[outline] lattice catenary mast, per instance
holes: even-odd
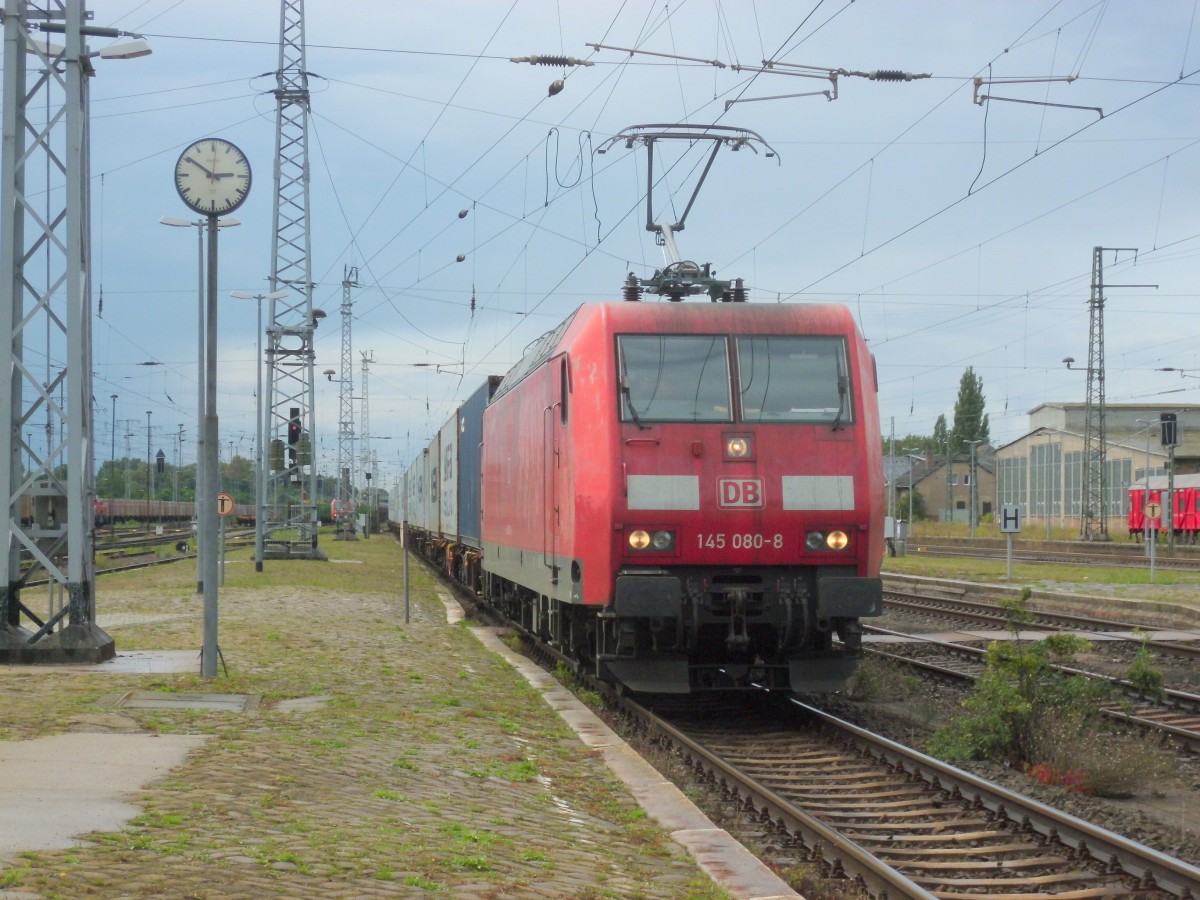
[[[1129,252],[1136,254],[1136,248],[1110,248],[1095,246],[1093,252],[1091,292],[1089,302],[1089,349],[1085,411],[1085,430],[1082,464],[1081,525],[1080,540],[1109,541],[1106,480],[1108,476],[1106,462],[1107,440],[1105,391],[1104,304],[1103,254],[1107,251],[1112,253]],[[1122,284],[1107,287],[1154,287],[1158,285]]]
[[[265,487],[264,557],[269,558],[325,558],[317,546],[317,528],[314,395],[314,330],[320,313],[313,309],[309,217],[308,119],[310,104],[305,56],[303,0],[282,0],[277,86],[274,93],[277,101],[274,223],[271,268],[271,292],[288,290],[286,297],[271,300],[267,340],[267,437],[270,449],[262,476]]]
[[[96,625],[93,526],[95,489],[90,264],[89,78],[95,74],[91,58],[134,58],[151,52],[141,39],[91,52],[86,37],[112,38],[129,33],[89,25],[83,0],[47,0],[36,8],[23,0],[5,0],[3,22],[3,113],[0,164],[0,417],[4,421],[0,468],[0,491],[5,507],[0,520],[0,662],[99,661],[114,656],[115,642]],[[31,581],[45,578],[44,607],[23,596]],[[30,423],[45,422],[43,440],[34,442]],[[22,571],[23,554],[34,564]]]

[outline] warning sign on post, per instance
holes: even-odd
[[[232,514],[235,505],[233,497],[228,492],[220,492],[217,496],[218,515],[223,516],[228,516]]]

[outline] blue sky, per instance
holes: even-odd
[[[1195,320],[1200,86],[1200,41],[1193,3],[1074,0],[999,3],[874,0],[815,2],[444,0],[436,4],[308,0],[306,18],[312,109],[310,144],[314,303],[328,312],[317,338],[317,371],[339,367],[341,282],[345,266],[358,266],[353,329],[356,390],[360,389],[359,351],[371,351],[370,424],[385,480],[397,472],[487,374],[505,372],[528,344],[585,300],[616,300],[626,272],[648,276],[664,259],[644,227],[645,150],[592,152],[621,128],[644,123],[712,123],[754,129],[779,152],[778,158],[721,152],[678,239],[683,257],[713,264],[721,278],[744,277],[754,302],[839,302],[851,306],[878,360],[881,415],[898,433],[929,432],[938,414],[950,415],[963,369],[971,364],[982,377],[993,438],[1000,443],[1024,433],[1028,409],[1044,401],[1083,401],[1084,377],[1061,364],[1068,355],[1086,366],[1092,247],[1139,248],[1105,257],[1107,388],[1109,402],[1200,402],[1200,380],[1154,370],[1168,366],[1200,373]],[[92,84],[94,296],[105,300],[95,331],[98,459],[107,459],[114,392],[119,457],[128,432],[134,456],[145,451],[146,410],[152,410],[152,442],[167,449],[183,423],[185,462],[195,456],[197,243],[193,231],[159,225],[161,216],[188,216],[171,183],[179,150],[198,137],[223,136],[245,149],[255,170],[251,197],[221,241],[219,411],[223,444],[248,457],[253,437],[255,308],[228,292],[266,290],[270,258],[279,6],[270,0],[111,0],[96,7],[94,22],[146,34],[154,55],[131,61],[100,60]],[[738,71],[767,59],[853,71],[892,69],[933,76],[898,84],[842,75],[836,97],[760,98],[829,88],[829,81]],[[655,192],[655,208],[667,216],[687,201],[703,147],[662,147],[669,173]],[[317,446],[328,472],[336,451],[338,386],[318,381]],[[563,69],[509,62],[531,54],[564,54],[595,62],[568,71],[562,93],[547,93]],[[1004,99],[973,103],[974,79],[1047,78],[1076,80],[989,84],[979,90]],[[589,48],[589,42],[723,62],[725,66]]]

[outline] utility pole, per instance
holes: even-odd
[[[973,538],[976,532],[978,503],[977,486],[977,467],[976,448],[978,444],[983,443],[982,439],[975,439],[967,442],[970,448],[969,475],[970,482],[968,491],[969,503],[968,519],[969,523],[969,536]]]
[[[277,103],[272,254],[270,283],[272,293],[287,292],[271,300],[267,333],[266,436],[276,465],[268,466],[264,499],[264,558],[326,559],[318,547],[316,491],[313,333],[322,312],[313,308],[309,216],[308,120],[310,101],[305,55],[303,0],[281,0],[279,55],[275,94]],[[299,452],[294,462],[284,458],[285,433],[289,452]]]
[[[343,292],[341,310],[341,344],[339,402],[339,420],[337,466],[337,488],[336,497],[349,525],[349,529],[343,529],[341,513],[338,520],[338,534],[343,538],[353,539],[355,535],[355,514],[352,491],[354,458],[353,369],[351,332],[352,328],[352,301],[351,288],[358,286],[357,267],[346,267],[342,284]]]
[[[954,496],[953,488],[954,484],[953,467],[953,450],[954,436],[952,431],[947,434],[946,453],[946,522],[953,522]]]
[[[147,418],[146,473],[146,496],[148,504],[153,498],[153,472],[151,456],[152,444],[152,438],[151,419],[152,411],[147,410],[146,414]]]
[[[370,530],[370,518],[373,511],[369,506],[370,481],[372,476],[370,452],[369,397],[368,389],[369,375],[369,366],[373,359],[373,351],[361,351],[362,381],[361,408],[362,432],[362,465],[366,483],[363,491],[364,500],[367,504],[367,525],[364,533],[369,536]]]
[[[112,37],[128,33],[92,25],[83,0],[44,0],[36,6],[26,0],[4,0],[0,160],[0,294],[4,295],[5,313],[0,319],[0,429],[6,437],[0,454],[0,593],[0,662],[101,661],[115,656],[115,641],[96,625],[93,527],[95,494],[92,336],[89,93],[94,58],[131,58],[151,52],[144,40],[112,44],[94,53],[87,45],[88,36]],[[47,604],[38,611],[57,610],[43,620],[23,601],[22,590],[44,577]],[[45,446],[36,450],[25,426],[45,416],[47,427]],[[22,548],[33,549],[33,568],[22,571]],[[34,359],[45,359],[46,380],[33,376]],[[28,454],[28,472],[23,471],[22,454]],[[23,624],[23,617],[38,627],[34,631]],[[51,440],[57,423],[59,440]]]

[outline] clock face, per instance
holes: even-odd
[[[226,140],[215,138],[207,138],[196,142],[183,151],[175,167],[175,183],[181,198],[188,207],[202,215],[213,216],[229,213],[240,207],[248,195],[251,184],[251,172],[248,160],[239,148]]]

